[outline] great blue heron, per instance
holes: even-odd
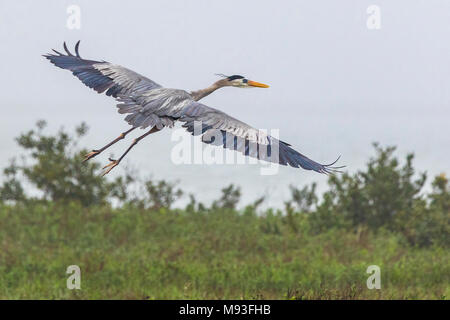
[[[129,151],[143,138],[166,127],[173,127],[175,121],[183,122],[182,126],[194,135],[201,134],[203,142],[219,144],[226,148],[242,152],[245,155],[272,162],[322,173],[338,172],[339,167],[333,166],[339,158],[330,164],[324,165],[312,160],[291,148],[289,144],[276,139],[218,110],[196,102],[222,87],[231,86],[240,88],[249,87],[268,88],[268,85],[249,80],[239,75],[225,76],[207,88],[196,91],[188,92],[184,90],[164,88],[155,82],[135,72],[121,66],[104,61],[85,60],[79,56],[79,40],[75,46],[75,56],[68,49],[64,41],[65,55],[53,49],[56,54],[49,54],[43,55],[52,63],[61,68],[69,70],[87,86],[102,94],[106,90],[106,95],[114,97],[118,102],[118,112],[122,114],[128,114],[125,118],[131,128],[103,147],[92,151],[86,155],[84,161],[91,159],[122,139],[132,131],[139,127],[143,129],[150,127],[149,131],[135,139],[129,147],[117,160],[111,159],[109,164],[104,167],[103,176],[117,166]],[[221,139],[211,139],[205,138],[211,130],[221,133]],[[201,123],[200,131],[196,132],[195,127],[196,123]]]

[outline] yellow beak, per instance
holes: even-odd
[[[247,81],[249,82],[247,82],[249,86],[264,88],[269,88],[269,85],[253,81],[249,80]]]

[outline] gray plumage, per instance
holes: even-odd
[[[79,53],[79,41],[75,47],[75,56],[70,52],[64,42],[65,55],[53,49],[55,53],[43,55],[54,65],[69,70],[87,86],[99,93],[114,97],[118,102],[117,107],[119,113],[126,114],[125,121],[133,127],[161,129],[165,127],[173,127],[176,120],[183,123],[183,127],[193,134],[201,134],[203,142],[222,146],[262,160],[298,167],[323,173],[331,173],[342,167],[331,167],[336,161],[328,165],[322,165],[312,160],[292,149],[289,144],[280,141],[234,118],[219,110],[207,106],[197,101],[223,86],[231,85],[227,82],[243,80],[243,76],[233,76],[219,81],[207,88],[189,93],[185,90],[164,88],[157,83],[127,68],[104,61],[87,60],[82,58]],[[200,123],[201,129],[196,131],[196,123]],[[217,139],[217,132],[221,135],[221,139]]]

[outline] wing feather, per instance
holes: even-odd
[[[75,46],[75,56],[69,51],[65,42],[63,46],[66,53],[66,55],[54,50],[55,54],[48,54],[44,55],[51,63],[60,68],[69,70],[87,86],[93,89],[99,93],[102,93],[106,91],[106,95],[116,97],[121,94],[123,95],[140,93],[157,88],[162,88],[159,84],[133,71],[118,65],[115,65],[105,61],[99,61],[82,59],[79,53],[79,46],[80,40]]]
[[[203,142],[221,146],[242,153],[247,156],[270,162],[291,166],[296,168],[301,167],[301,168],[327,174],[338,172],[343,166],[339,167],[333,166],[339,158],[331,164],[327,165],[321,164],[309,158],[293,149],[290,145],[248,125],[245,123],[232,117],[221,111],[193,101],[184,110],[184,114],[178,120],[184,122],[183,126],[189,132],[195,135],[204,135],[213,136],[222,135],[222,139],[216,139],[204,138]]]

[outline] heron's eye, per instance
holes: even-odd
[[[243,79],[243,83],[247,83],[249,81],[247,79]]]

